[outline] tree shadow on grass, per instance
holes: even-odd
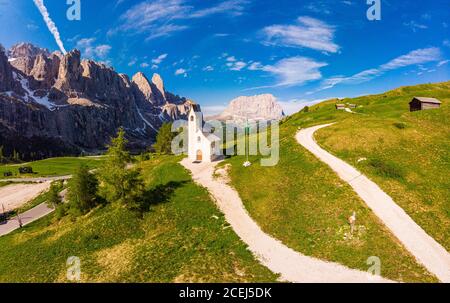
[[[160,204],[169,202],[172,196],[176,189],[189,182],[185,181],[172,181],[165,184],[161,184],[149,189],[144,192],[143,197],[143,202],[141,205],[141,211],[146,212],[150,210],[152,206]]]

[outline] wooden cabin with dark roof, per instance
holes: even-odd
[[[414,97],[410,103],[409,102],[410,110],[411,112],[416,111],[441,108],[440,107],[442,102],[437,99],[433,98],[425,97]]]

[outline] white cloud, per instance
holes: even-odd
[[[76,44],[76,48],[80,50],[83,53],[84,57],[91,59],[105,59],[108,55],[111,49],[111,46],[106,44],[94,45],[94,44],[96,40],[95,38],[84,38],[79,40],[78,40]]]
[[[246,67],[248,64],[245,62],[241,60],[238,60],[234,57],[236,56],[229,56],[229,55],[225,53],[218,59],[221,59],[225,58],[226,62],[226,66],[232,71],[239,71]]]
[[[428,27],[427,25],[421,24],[418,23],[413,20],[409,22],[404,22],[403,25],[408,27],[414,32],[415,32],[420,29],[427,29]]]
[[[182,76],[187,77],[187,71],[185,69],[181,68],[180,68],[176,70],[175,73],[176,76],[180,75],[184,75]]]
[[[261,70],[263,66],[260,62],[253,62],[249,65],[248,69],[253,71],[256,70]]]
[[[297,20],[296,24],[290,25],[274,25],[263,28],[263,33],[265,34],[266,38],[265,44],[274,45],[278,45],[290,47],[303,47],[326,52],[335,53],[339,50],[339,46],[333,42],[335,29],[333,27],[320,20],[305,16],[301,16]]]
[[[420,49],[412,51],[407,54],[394,59],[387,63],[381,66],[381,70],[387,71],[411,65],[420,64],[434,61],[438,61],[441,57],[441,52],[439,48],[431,47],[433,48]]]
[[[27,29],[34,31],[35,30],[39,29],[39,27],[33,23],[30,23],[26,25]]]
[[[440,61],[437,65],[437,67],[439,67],[445,65],[450,62],[450,60],[442,60],[444,61]]]
[[[58,29],[55,24],[50,17],[47,9],[44,4],[44,0],[34,0],[34,2],[36,6],[39,10],[49,30],[52,34],[53,35],[56,42],[62,53],[65,54],[67,53],[60,36]]]
[[[95,47],[95,52],[98,57],[102,58],[106,57],[111,49],[111,46],[103,44]]]
[[[205,67],[204,66],[203,71],[209,71],[207,72],[214,71],[214,68],[210,65],[209,65]]]
[[[239,71],[246,67],[247,65],[248,64],[242,61],[237,61],[235,62],[231,62],[227,63],[227,67],[228,66],[230,70],[235,71]]]
[[[217,6],[204,9],[193,12],[190,16],[190,17],[195,18],[199,18],[215,14],[224,13],[230,14],[230,15],[234,16],[238,16],[242,15],[244,10],[245,10],[245,5],[249,2],[245,0],[229,0],[218,4]]]
[[[176,32],[184,30],[188,28],[188,26],[169,24],[165,25],[163,25],[154,29],[153,29],[149,32],[149,36],[145,39],[147,41],[162,37],[166,37],[171,35]]]
[[[148,63],[144,62],[145,63],[141,63],[140,66],[140,67],[145,68],[149,67],[150,65]]]
[[[130,65],[130,67],[136,64],[137,63],[137,59],[135,58],[133,58],[133,60],[132,58],[128,64],[129,67]]]
[[[319,90],[329,89],[339,84],[355,84],[369,81],[389,71],[390,71],[409,66],[433,62],[440,61],[442,56],[439,48],[432,47],[432,48],[419,49],[412,51],[407,54],[398,57],[376,68],[365,70],[349,77],[341,76],[337,76],[326,79]]]
[[[152,58],[152,63],[155,65],[159,65],[163,60],[167,58],[168,54],[166,53],[164,53],[153,59]]]
[[[277,79],[277,83],[273,85],[264,87],[269,87],[292,86],[304,84],[306,82],[321,79],[322,75],[319,68],[326,66],[328,63],[314,61],[313,59],[298,56],[280,60],[276,64],[263,66],[261,64],[258,69],[257,66],[253,66],[253,70],[260,70],[273,74]],[[256,87],[250,89],[265,88],[263,87]]]
[[[174,33],[190,27],[183,21],[196,18],[202,18],[217,14],[228,14],[232,16],[237,16],[243,13],[247,0],[229,0],[221,2],[215,6],[203,9],[197,10],[185,0],[159,0],[151,1],[147,0],[133,6],[124,13],[120,18],[121,23],[117,29],[110,30],[109,35],[119,31],[138,33],[144,33],[148,35],[146,40],[149,40],[160,37],[169,36]]]
[[[310,3],[304,7],[306,9],[317,14],[321,14],[330,15],[331,13],[331,11],[328,4],[322,1],[316,0],[313,2],[315,3]]]

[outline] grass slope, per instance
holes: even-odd
[[[258,157],[252,157],[252,167],[243,168],[244,157],[235,157],[226,161],[232,164],[231,174],[232,184],[238,191],[251,215],[263,229],[294,249],[309,255],[341,263],[350,267],[366,270],[370,267],[366,263],[368,256],[378,256],[382,263],[382,275],[395,280],[412,282],[423,281],[436,281],[404,248],[346,183],[342,182],[332,171],[297,143],[294,137],[299,128],[332,122],[340,122],[333,126],[320,131],[317,136],[320,144],[365,172],[387,192],[428,232],[449,249],[449,159],[449,118],[448,103],[450,95],[450,82],[401,88],[385,94],[345,100],[344,102],[364,105],[356,110],[361,114],[353,114],[335,110],[336,99],[310,107],[310,112],[296,114],[288,118],[281,127],[280,141],[280,163],[274,167],[260,167]],[[408,103],[414,95],[439,97],[444,103],[442,109],[412,113],[408,113]],[[347,237],[349,229],[346,219],[356,210],[360,230],[354,238]],[[360,157],[367,157],[369,161],[356,165]]]
[[[77,167],[81,164],[85,164],[92,169],[99,167],[103,162],[103,157],[62,157],[60,158],[51,158],[43,160],[27,163],[22,164],[4,165],[0,165],[0,179],[9,178],[12,177],[4,177],[3,173],[9,171],[13,173],[13,177],[30,177],[53,176],[69,175],[73,173]],[[18,169],[22,166],[29,166],[33,168],[34,174],[28,175],[19,175]]]
[[[411,217],[448,250],[450,249],[450,104],[450,82],[437,84],[424,85],[402,88],[381,95],[362,97],[350,101],[363,106],[357,110],[362,114],[348,116],[339,123],[329,128],[319,131],[316,136],[319,143],[327,149],[365,173],[393,198]],[[427,96],[439,98],[443,103],[440,109],[409,113],[407,103],[413,96]],[[368,160],[357,162],[362,158]]]
[[[189,175],[177,162],[181,158],[169,157],[160,157],[142,163],[145,179],[154,201],[150,211],[141,218],[126,210],[109,207],[99,208],[72,222],[68,217],[57,223],[51,215],[12,234],[0,238],[0,282],[43,282],[66,281],[66,259],[71,256],[78,256],[81,260],[82,281],[123,282],[232,282],[275,281],[277,277],[257,262],[237,236],[228,226],[223,217],[210,199],[206,190],[194,184]]]

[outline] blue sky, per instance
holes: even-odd
[[[271,93],[275,95],[290,114],[307,102],[334,97],[349,97],[380,92],[403,85],[450,80],[450,0],[417,1],[381,0],[381,21],[368,21],[366,13],[369,7],[364,0],[279,0],[275,1],[255,0],[163,0],[146,1],[132,0],[81,0],[81,21],[69,21],[65,15],[69,6],[63,0],[0,0],[0,43],[8,48],[15,43],[25,41],[53,50],[80,48],[82,56],[110,64],[119,72],[131,75],[141,70],[150,77],[155,72],[161,74],[169,91],[194,99],[210,114],[219,111],[232,99],[238,96]],[[43,16],[47,11],[49,18]]]

